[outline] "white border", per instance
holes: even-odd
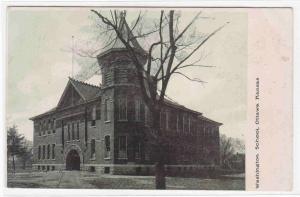
[[[300,67],[300,1],[285,1],[281,0],[275,1],[205,1],[177,1],[176,4],[174,2],[162,1],[144,1],[132,0],[104,1],[100,0],[96,1],[84,2],[59,1],[56,0],[52,1],[17,1],[19,2],[7,1],[1,3],[2,35],[0,39],[1,47],[1,56],[0,84],[2,113],[0,113],[0,137],[2,141],[1,153],[0,154],[2,161],[5,161],[6,151],[6,145],[5,124],[5,110],[3,106],[5,106],[5,77],[6,69],[5,67],[7,62],[6,55],[6,42],[7,38],[6,31],[6,18],[7,20],[6,9],[7,6],[101,6],[136,6],[165,7],[230,7],[293,7],[294,19],[294,104],[294,173],[294,184],[292,192],[256,192],[234,191],[206,191],[184,190],[169,190],[165,191],[149,190],[111,190],[83,189],[79,190],[71,189],[9,189],[5,187],[6,185],[6,162],[0,162],[0,174],[5,176],[1,176],[0,186],[1,188],[0,196],[34,196],[38,195],[47,196],[93,196],[97,195],[114,196],[135,196],[140,195],[151,196],[156,195],[189,196],[202,195],[206,196],[217,195],[215,196],[224,195],[235,195],[233,196],[248,195],[263,196],[272,194],[273,195],[287,196],[292,194],[294,195],[300,193],[300,159],[299,155],[300,145],[300,134],[298,131],[300,128],[299,121],[297,121],[300,117]]]

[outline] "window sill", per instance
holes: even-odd
[[[112,121],[108,120],[106,121],[103,122],[105,123],[110,123]]]
[[[126,157],[122,158],[118,158],[116,159],[123,160],[128,160],[128,158]]]
[[[118,122],[128,122],[128,120],[126,119],[122,119],[118,120]]]
[[[95,161],[96,160],[96,156],[95,158],[90,158],[91,161]]]
[[[92,126],[91,124],[90,128],[96,128],[96,125]]]
[[[103,159],[105,160],[110,160],[112,158],[108,157],[106,158]]]

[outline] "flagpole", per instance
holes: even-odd
[[[74,59],[74,37],[72,34],[72,63],[71,76],[73,79],[73,73]],[[71,97],[72,103],[72,107],[74,104],[74,100],[73,96],[74,92],[74,87],[72,90],[72,99]]]
[[[72,34],[72,74],[71,72],[72,79],[74,77],[73,74],[74,60],[74,37]]]

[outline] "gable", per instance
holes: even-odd
[[[62,108],[69,107],[71,106],[80,104],[84,102],[84,99],[75,88],[70,81],[69,81],[64,91],[62,96],[61,97],[57,106],[58,108]]]

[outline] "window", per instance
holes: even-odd
[[[124,98],[119,98],[118,101],[119,117],[119,120],[127,120],[127,99],[126,97]]]
[[[68,124],[67,127],[67,132],[68,138],[67,138],[69,142],[71,138],[70,137],[70,124]]]
[[[140,99],[136,100],[135,101],[135,120],[138,121],[145,121],[146,117],[145,119],[146,115],[146,111],[145,107],[146,107]]]
[[[51,126],[51,120],[49,118],[47,128],[47,130],[53,129],[51,128],[52,124]]]
[[[127,159],[127,137],[125,136],[119,136],[118,140],[119,142],[119,149],[118,153],[119,151],[118,157],[122,159]]]
[[[188,132],[191,133],[191,117],[189,115],[188,120]]]
[[[45,145],[43,145],[43,152],[42,159],[45,159]]]
[[[53,122],[53,131],[52,132],[53,134],[56,133],[56,121],[54,117]]]
[[[135,119],[136,121],[140,121],[141,117],[140,119],[140,105],[141,101],[139,100],[135,100]]]
[[[183,132],[188,132],[189,130],[188,131],[189,127],[189,119],[187,114],[184,114],[183,117]]]
[[[149,125],[150,122],[149,117],[149,110],[147,106],[145,104],[145,125]]]
[[[105,156],[104,154],[105,158],[110,158],[110,136],[105,136]]]
[[[140,102],[140,121],[144,122],[145,120],[145,106],[143,102]]]
[[[95,159],[96,155],[95,154],[95,139],[92,139],[91,142],[91,157],[90,155],[91,159]]]
[[[101,110],[100,106],[98,107],[96,107],[96,119],[99,120],[101,119]],[[97,106],[98,106],[98,105],[97,104]]]
[[[135,144],[135,159],[140,159],[141,157],[141,143],[138,141],[136,141]]]
[[[52,159],[55,159],[55,144],[52,144]]]
[[[72,123],[72,140],[75,140],[75,136],[74,123]]]
[[[96,126],[96,106],[93,106],[92,111],[91,117],[92,116],[91,126]]]
[[[38,146],[38,160],[42,159],[41,158],[41,146]]]
[[[104,172],[105,174],[109,174],[110,172],[110,167],[104,167]]]
[[[168,113],[168,127],[172,132],[176,132],[177,128],[177,114],[175,110],[170,110]]]
[[[108,107],[109,103],[109,99],[105,99],[104,104],[104,119],[105,121],[109,121],[109,105]]]
[[[51,121],[50,118],[46,124],[46,126],[47,134],[51,134]]]
[[[48,144],[47,147],[47,159],[50,159],[50,144]]]
[[[149,152],[145,152],[145,161],[150,161],[150,153]]]
[[[79,140],[79,122],[77,122],[77,140]]]
[[[42,124],[43,131],[43,135],[46,135],[46,124],[45,119]]]
[[[169,129],[169,112],[167,111],[165,111],[165,118],[166,124],[165,122],[166,126],[166,129]]]
[[[166,112],[162,110],[161,109],[160,116],[160,127],[163,129],[167,128],[166,127]]]

